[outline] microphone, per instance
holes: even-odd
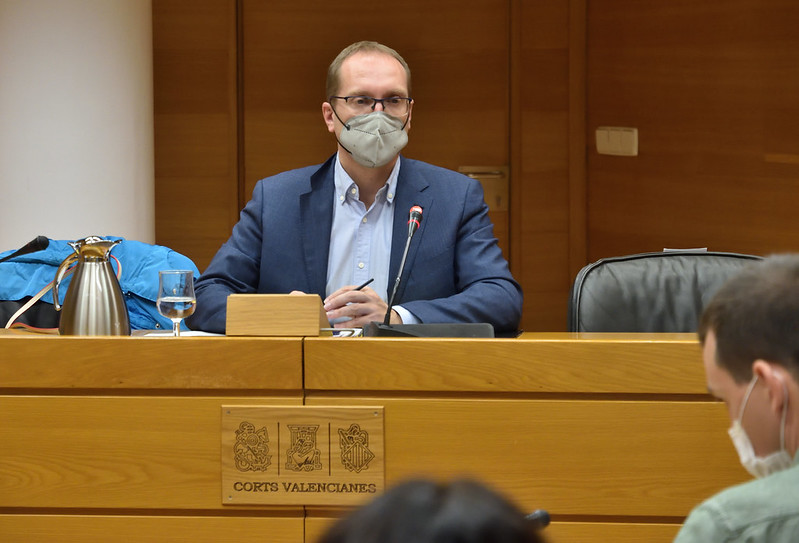
[[[42,250],[48,247],[49,243],[49,240],[46,236],[40,235],[13,253],[0,259],[0,263],[23,255]]]
[[[549,513],[545,510],[539,509],[525,516],[525,520],[529,522],[537,531],[546,527],[550,524],[550,517]]]
[[[422,218],[422,213],[423,211],[421,207],[417,205],[411,207],[409,214],[408,227],[408,238],[410,239],[418,229],[420,225]]]
[[[411,241],[415,233],[419,228],[422,218],[423,209],[417,205],[410,207],[408,225],[408,233],[397,276],[394,283],[393,289],[388,301],[388,308],[383,323],[384,326],[389,326],[391,313],[394,300],[400,283]]]

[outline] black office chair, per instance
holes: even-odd
[[[573,283],[569,299],[568,318],[569,332],[695,332],[703,309],[723,282],[751,262],[763,259],[760,256],[699,250],[679,250],[648,253],[601,259],[582,268]]]

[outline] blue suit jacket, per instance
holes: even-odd
[[[391,289],[398,270],[407,235],[408,210],[415,204],[424,209],[424,218],[411,243],[401,283],[394,303],[403,306],[425,323],[470,322],[489,322],[499,331],[516,330],[520,319],[522,304],[521,288],[512,276],[495,238],[480,183],[456,172],[402,157],[394,204],[393,233],[388,284]],[[334,156],[322,165],[285,172],[258,182],[229,239],[220,249],[196,285],[197,310],[188,321],[190,328],[216,332],[224,332],[227,296],[232,293],[287,293],[293,290],[319,294],[324,300],[334,194]]]

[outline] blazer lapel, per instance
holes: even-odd
[[[408,233],[408,223],[410,208],[415,205],[421,206],[423,210],[423,219],[419,228],[413,236],[404,268],[400,286],[394,300],[394,304],[401,304],[410,272],[414,268],[415,256],[426,230],[424,215],[428,210],[432,201],[432,194],[427,189],[429,183],[410,160],[402,158],[394,203],[394,215],[388,289],[390,294],[397,276]]]
[[[308,286],[307,292],[319,292],[324,294],[326,290],[329,247],[332,224],[334,181],[334,169],[332,165],[335,155],[311,175],[308,191],[300,195],[300,227],[302,232],[304,263]]]

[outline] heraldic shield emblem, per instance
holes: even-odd
[[[341,454],[341,461],[345,468],[352,472],[359,473],[363,470],[368,468],[368,464],[375,456],[373,452],[369,450],[369,433],[361,429],[359,425],[352,423],[347,431],[341,428],[338,429]]]
[[[307,471],[322,470],[322,465],[320,458],[321,452],[317,447],[317,432],[320,425],[287,425],[291,433],[291,445],[287,452],[286,468],[295,471]]]
[[[271,463],[271,455],[269,455],[268,438],[268,434],[265,426],[257,431],[251,422],[243,421],[239,426],[235,433],[236,439],[234,446],[234,459],[235,465],[238,470],[243,472],[250,471],[266,471]]]
[[[383,406],[223,405],[221,421],[221,475],[222,503],[226,505],[253,504],[284,506],[354,506],[362,504],[385,489],[384,410]]]

